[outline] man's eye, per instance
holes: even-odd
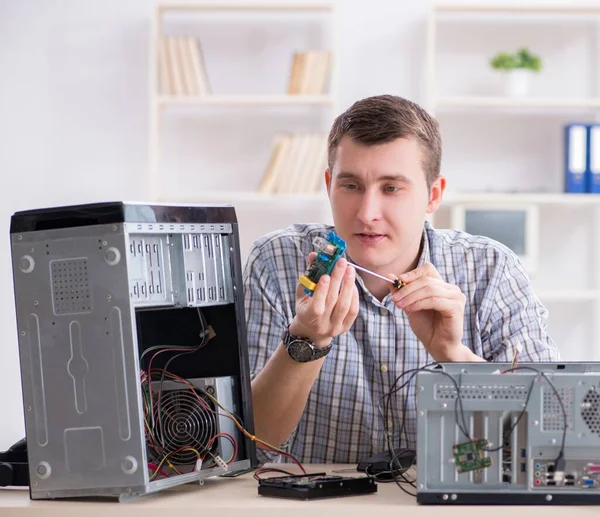
[[[342,187],[343,188],[347,190],[354,190],[358,187],[354,184],[343,184]]]
[[[394,193],[399,191],[400,189],[400,188],[396,186],[389,185],[385,187],[384,186],[384,191],[388,193]]]

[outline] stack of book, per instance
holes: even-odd
[[[294,53],[291,72],[288,87],[288,94],[319,95],[327,92],[330,73],[331,55],[331,51],[309,51],[307,52],[298,52]]]
[[[565,172],[565,193],[587,193],[600,194],[600,123],[573,123],[565,126],[565,145],[564,150]]]
[[[179,36],[161,37],[159,44],[159,59],[160,91],[163,95],[176,96],[205,96],[211,93],[206,73],[204,61],[198,40],[192,37]]]
[[[271,156],[259,187],[260,192],[289,194],[304,193],[315,193],[321,191],[324,184],[324,173],[327,166],[327,135],[320,133],[309,133],[305,134],[281,134],[276,136],[272,145]]]

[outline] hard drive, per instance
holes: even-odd
[[[369,494],[377,492],[377,486],[374,480],[368,477],[345,477],[320,473],[315,474],[275,477],[259,480],[258,495],[306,500],[324,498]]]

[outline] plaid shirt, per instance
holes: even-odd
[[[380,303],[365,287],[358,274],[356,280],[359,293],[359,313],[351,329],[336,338],[311,391],[301,421],[283,446],[300,461],[308,463],[353,463],[386,449],[386,426],[394,435],[394,443],[404,447],[416,448],[416,408],[415,379],[392,400],[393,411],[386,423],[379,408],[381,396],[389,392],[397,377],[407,370],[422,367],[433,361],[410,328],[406,313],[395,307],[388,294]],[[547,311],[536,298],[526,272],[515,254],[503,245],[487,238],[454,231],[434,230],[426,221],[419,265],[430,261],[445,282],[457,285],[466,296],[463,344],[488,361],[511,362],[518,347],[521,361],[560,361],[558,348],[546,332]],[[313,251],[313,239],[317,236],[326,237],[332,227],[318,224],[295,225],[263,236],[252,247],[244,273],[244,281],[250,366],[252,378],[262,369],[281,341],[283,332],[295,315],[295,292],[299,276],[306,270],[308,253]],[[281,461],[275,456],[258,451],[262,461]],[[406,402],[406,416],[401,437],[402,407]]]

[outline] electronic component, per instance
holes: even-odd
[[[326,239],[318,236],[312,240],[318,254],[304,274],[300,276],[299,281],[304,287],[305,293],[311,296],[313,295],[320,278],[325,274],[330,274],[338,259],[342,256],[346,249],[346,242],[338,236],[331,230]]]
[[[507,363],[444,363],[421,369],[416,375],[417,411],[417,502],[423,504],[600,504],[600,363],[526,363],[513,368]]]
[[[453,451],[457,472],[461,473],[466,472],[483,469],[491,466],[491,458],[483,455],[485,450],[489,445],[488,440],[484,439],[479,440],[474,440],[454,445]]]
[[[310,266],[303,275],[300,276],[299,281],[304,287],[305,294],[312,296],[320,278],[325,274],[330,274],[338,259],[342,256],[346,249],[346,242],[338,236],[332,231],[330,231],[327,238],[317,237],[313,238],[313,244],[317,251],[317,255]],[[406,284],[398,279],[394,280],[383,276],[355,264],[349,263],[354,268],[372,275],[392,284],[397,289],[401,288]]]
[[[258,495],[306,500],[314,499],[377,493],[377,485],[374,479],[367,477],[346,477],[322,473],[306,474],[292,476],[274,477],[259,480]]]

